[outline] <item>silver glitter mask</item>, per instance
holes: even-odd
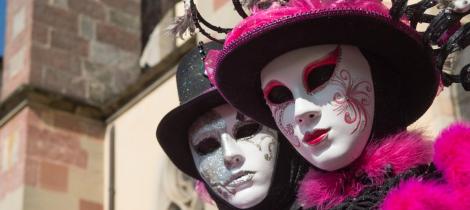
[[[189,131],[189,136],[190,146],[195,164],[204,181],[208,184],[215,193],[232,205],[239,208],[247,208],[253,206],[262,201],[268,192],[272,177],[278,148],[277,133],[273,130],[258,124],[252,120],[245,117],[241,117],[237,113],[235,109],[228,105],[222,105],[206,113],[193,123]]]

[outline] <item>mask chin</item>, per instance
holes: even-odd
[[[238,208],[232,205],[222,198],[216,193],[204,182],[208,192],[214,201],[218,209],[223,210],[237,210],[241,209],[252,210],[281,209],[290,209],[295,202],[299,182],[304,176],[310,167],[308,162],[307,162],[300,156],[296,152],[282,135],[278,133],[279,139],[279,151],[277,154],[277,160],[275,166],[273,177],[271,180],[271,184],[265,198],[255,205],[247,208]]]

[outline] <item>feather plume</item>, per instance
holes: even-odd
[[[242,3],[242,4],[251,10],[254,7],[258,5],[268,4],[269,5],[275,2],[277,2],[281,5],[287,4],[288,0],[244,0],[240,2]]]
[[[242,3],[243,5],[251,9],[252,8],[259,2],[262,0],[243,0]]]
[[[188,0],[184,0],[185,14],[181,16],[175,18],[175,19],[174,23],[169,25],[167,29],[169,31],[173,34],[183,39],[183,36],[188,30],[191,36],[192,35],[194,34],[196,29],[194,21],[192,12]]]

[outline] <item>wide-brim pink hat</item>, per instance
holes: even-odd
[[[287,6],[277,7],[255,13],[238,24],[227,37],[224,47],[218,54],[216,67],[211,78],[225,99],[235,107],[248,116],[270,127],[276,127],[273,117],[264,99],[260,79],[260,73],[264,66],[277,57],[292,50],[315,45],[333,44],[357,46],[369,62],[372,72],[376,101],[376,106],[374,125],[376,129],[393,131],[404,128],[419,118],[430,106],[436,94],[439,84],[440,75],[433,62],[432,46],[424,43],[420,34],[402,20],[394,20],[388,13],[388,9],[376,0],[337,0],[329,1],[307,0],[291,0]]]

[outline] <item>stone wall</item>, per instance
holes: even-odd
[[[9,121],[9,123],[0,127],[0,180],[2,180],[0,183],[0,209],[4,210],[22,210],[23,203],[24,185],[26,158],[26,138],[28,111],[22,111]]]
[[[0,168],[0,180],[9,180],[0,184],[0,208],[4,203],[10,209],[12,205],[10,200],[16,200],[18,209],[27,210],[35,210],[39,209],[58,210],[66,209],[75,210],[93,210],[102,209],[103,203],[103,175],[103,149],[104,125],[100,122],[59,111],[50,110],[46,107],[37,106],[33,108],[25,108],[14,117],[6,124],[0,128],[0,155],[1,159]],[[16,191],[21,191],[21,199],[16,198]]]
[[[28,83],[29,79],[29,70],[31,65],[29,52],[30,52],[32,42],[31,38],[32,34],[32,20],[31,16],[32,10],[32,1],[24,0],[8,0],[6,4],[7,5],[7,9],[5,37],[4,62],[4,68],[2,80],[2,86],[1,90],[2,99],[14,91],[17,86],[21,84]]]
[[[4,64],[1,86],[0,123],[0,190],[0,210],[7,210],[94,210],[103,209],[104,173],[103,143],[105,130],[104,117],[100,114],[90,119],[81,108],[75,108],[76,104],[86,105],[102,112],[101,105],[118,95],[131,84],[135,82],[141,73],[138,63],[141,52],[141,29],[140,25],[141,5],[140,0],[7,0],[6,34]],[[35,95],[34,90],[45,94],[41,96]]]
[[[137,79],[139,74],[138,61],[141,49],[140,34],[140,0],[8,0],[7,30],[5,54],[5,60],[6,70],[4,74],[2,93],[2,98],[6,98],[10,94],[21,84],[30,84],[80,99],[93,103],[101,103],[115,96],[126,87]]]

